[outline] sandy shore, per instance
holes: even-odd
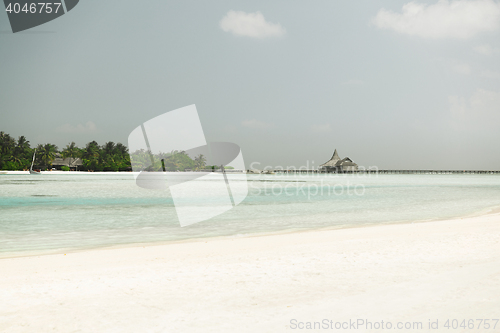
[[[339,324],[346,326],[349,320],[367,319],[374,325],[390,322],[393,330],[371,329],[359,325],[357,331],[387,331],[422,332],[428,330],[429,320],[439,325],[436,331],[461,332],[464,328],[448,329],[443,326],[447,319],[467,320],[472,319],[500,319],[500,214],[457,220],[298,233],[257,237],[223,239],[155,246],[101,250],[35,257],[0,259],[0,332],[277,332],[306,331],[307,322],[320,322],[323,326]],[[422,322],[423,329],[394,329],[400,322],[403,326],[407,323]],[[477,329],[478,321],[474,321],[476,328],[467,332],[500,331],[500,322],[494,330]]]

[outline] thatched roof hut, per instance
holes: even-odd
[[[334,152],[334,153],[331,159],[325,163],[319,166],[322,167],[335,167],[340,160],[341,160],[338,154],[336,148]]]
[[[357,164],[353,162],[350,158],[347,157],[343,159],[340,159],[336,149],[335,149],[334,153],[331,159],[320,166],[319,169],[325,171],[329,172],[356,171],[358,168]]]
[[[56,154],[56,158],[53,160],[52,165],[54,168],[59,169],[63,166],[66,166],[70,168],[74,168],[81,167],[83,164],[81,159],[79,158],[65,158],[64,160],[60,154]]]

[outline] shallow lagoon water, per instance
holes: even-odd
[[[409,223],[415,221],[437,220],[483,213],[500,206],[500,176],[487,174],[349,175],[248,175],[249,195],[240,205],[225,213],[209,220],[182,228],[179,224],[170,192],[147,190],[136,186],[133,176],[128,173],[82,174],[0,175],[0,257],[39,254],[138,243],[162,242],[221,236],[238,236],[255,234],[386,223]]]

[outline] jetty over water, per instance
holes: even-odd
[[[264,174],[332,174],[500,174],[500,170],[421,170],[403,169],[397,170],[379,169],[375,166],[367,167],[360,167],[349,158],[348,157],[341,159],[336,149],[335,149],[332,157],[326,162],[320,165],[318,169],[308,169],[305,167],[296,168],[286,167],[290,169],[267,169],[261,172]],[[248,169],[247,173],[256,173]]]

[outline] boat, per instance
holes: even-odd
[[[36,149],[35,147],[35,151],[34,151],[32,163],[30,167],[29,173],[32,174],[41,174],[41,172],[33,170],[33,167],[36,153]]]

